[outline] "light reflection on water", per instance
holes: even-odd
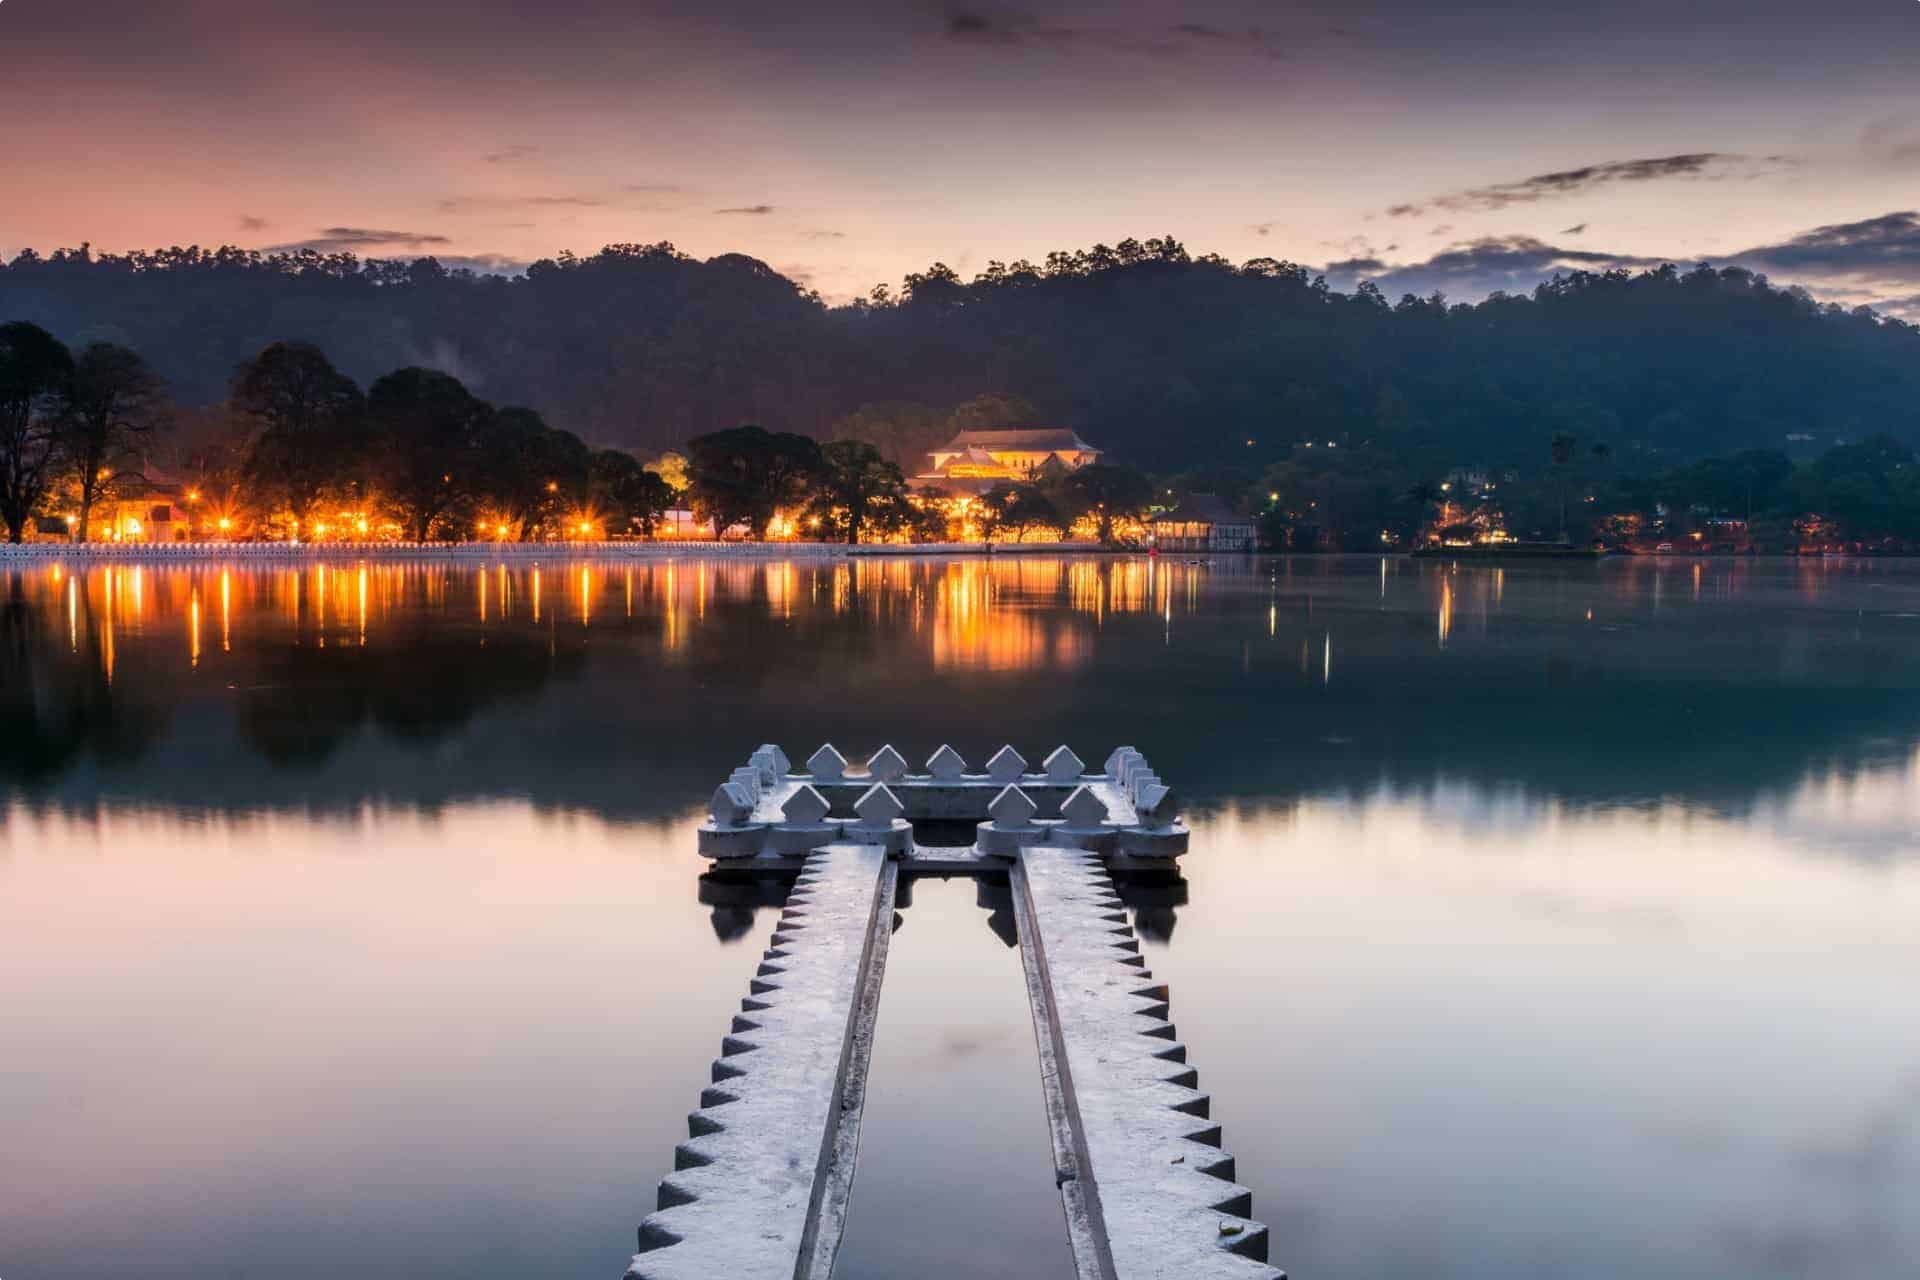
[[[966,561],[50,566],[0,572],[0,1032],[0,1276],[614,1275],[778,905],[718,897],[699,881],[690,828],[701,797],[757,741],[865,752],[890,739],[916,760],[946,740],[976,762],[1009,737],[1031,757],[1063,739],[1091,758],[1132,741],[1194,800],[1194,848],[1181,894],[1139,900],[1143,935],[1282,1266],[1320,1277],[1892,1277],[1920,1255],[1920,1032],[1909,989],[1920,964],[1920,569],[1896,562],[1679,562],[1495,569],[1381,559],[1249,561],[1009,558]],[[924,1079],[879,1074],[870,1168],[892,1170],[851,1239],[912,1241],[917,1191],[1046,1179],[1046,1169],[1007,1171]],[[908,916],[899,1028],[930,1026],[942,971]],[[973,1031],[1023,1046],[1003,1076],[1027,1116],[1039,1093],[1017,998]],[[1059,1209],[980,1197],[1013,1239],[1052,1228]],[[960,948],[949,977],[956,1006],[987,1008]],[[966,1275],[964,1263],[923,1258],[919,1275]]]

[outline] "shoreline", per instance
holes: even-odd
[[[339,559],[386,561],[462,560],[535,562],[546,560],[656,561],[683,558],[752,560],[974,557],[1107,556],[1148,556],[1151,548],[1104,546],[1094,543],[1029,543],[863,544],[682,540],[669,542],[419,543],[231,543],[209,542],[141,543],[0,543],[0,565],[66,561],[174,563],[221,561],[292,563]],[[1383,558],[1492,564],[1542,564],[1786,560],[1887,560],[1920,558],[1920,552],[1694,552],[1607,554],[1452,555],[1394,550],[1382,552],[1161,552],[1159,558],[1171,563],[1289,559]]]
[[[1142,551],[1087,543],[1043,543],[845,544],[841,543],[680,540],[657,542],[432,543],[388,542],[259,543],[255,542],[93,543],[0,543],[0,563],[49,563],[64,560],[158,562],[162,563],[229,560],[282,563],[339,558],[378,560],[433,560],[437,559],[537,561],[547,559],[659,560],[686,557],[754,560],[1019,555],[1146,554]]]

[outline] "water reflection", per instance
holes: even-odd
[[[1090,752],[1154,726],[1157,757],[1188,778],[1198,802],[1248,793],[1309,796],[1357,778],[1505,782],[1574,802],[1751,804],[1812,771],[1877,766],[1905,757],[1920,708],[1920,572],[1894,562],[1635,561],[1598,566],[1494,568],[1374,558],[1213,562],[1004,557],[971,560],[699,561],[561,564],[59,565],[5,571],[4,701],[10,730],[0,780],[33,795],[86,803],[102,796],[239,808],[516,795],[633,816],[668,817],[704,789],[746,738],[779,737],[802,750],[827,737],[856,752],[898,737],[909,754],[948,741],[977,760],[1010,737],[1039,750],[1063,738]],[[421,788],[429,751],[456,744],[463,767]],[[721,714],[751,718],[739,736],[701,730]],[[927,728],[924,745],[903,733],[902,707]]]
[[[723,882],[692,856],[691,813],[753,742],[864,753],[890,740],[916,761],[945,741],[977,763],[1009,738],[1031,758],[1064,740],[1088,756],[1134,741],[1193,799],[1194,850],[1177,878],[1123,880],[1123,896],[1283,1264],[1297,1275],[1887,1279],[1920,1253],[1920,1030],[1909,991],[1920,950],[1920,567],[1894,562],[1647,562],[1505,569],[1370,558],[1151,563],[1138,558],[502,564],[56,565],[0,571],[0,1039],[9,1057],[0,1079],[0,1272],[64,1280],[134,1271],[167,1280],[247,1273],[496,1280],[617,1268],[785,895],[785,880]],[[916,1275],[915,1241],[944,1241],[964,1275],[970,1235],[1051,1195],[1037,1098],[1004,886],[908,883],[898,968],[884,996],[851,1266]],[[990,1262],[1010,1275],[1057,1230],[1021,1217]]]

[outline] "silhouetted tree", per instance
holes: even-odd
[[[674,491],[660,475],[647,469],[632,455],[620,450],[607,450],[594,453],[588,465],[594,508],[609,520],[611,529],[625,533],[637,525],[645,537],[652,539],[659,521],[674,502]]]
[[[1062,513],[1039,487],[1031,484],[998,484],[981,497],[983,521],[990,540],[1000,535],[1011,533],[1017,543],[1033,530],[1044,528],[1059,529],[1062,523]]]
[[[693,438],[687,445],[689,485],[688,496],[700,516],[713,520],[717,534],[738,523],[745,523],[755,539],[763,538],[768,523],[780,508],[800,505],[821,464],[819,445],[808,437],[782,432],[770,432],[751,424]]]
[[[1572,433],[1558,432],[1553,435],[1550,445],[1550,455],[1558,478],[1559,494],[1559,536],[1562,541],[1567,541],[1566,496],[1566,469],[1572,461],[1578,440]]]
[[[73,539],[86,542],[93,510],[97,502],[137,490],[142,483],[145,454],[160,427],[168,420],[169,409],[162,380],[138,353],[113,343],[92,343],[78,354],[62,396],[56,425],[62,469],[72,478],[80,504]]]
[[[552,430],[537,411],[513,406],[482,416],[475,485],[479,496],[491,504],[523,540],[561,528],[568,510],[587,505],[590,497],[589,466],[593,452],[573,434]]]
[[[416,367],[399,370],[378,379],[368,391],[367,411],[383,479],[411,537],[421,541],[430,538],[437,524],[484,480],[483,448],[492,409],[471,395],[457,379],[440,372]]]
[[[837,440],[820,447],[821,462],[814,484],[813,512],[825,522],[831,522],[836,532],[843,531],[847,544],[858,544],[862,531],[883,511],[887,512],[885,522],[895,526],[906,496],[906,486],[900,467],[884,458],[875,446],[861,441]]]
[[[1072,515],[1092,514],[1097,521],[1097,535],[1102,545],[1111,545],[1115,520],[1143,519],[1153,498],[1153,484],[1144,474],[1132,468],[1113,464],[1095,463],[1070,472],[1062,478],[1057,487]]]
[[[0,325],[0,518],[5,520],[9,542],[22,543],[28,522],[40,508],[52,476],[57,457],[56,417],[62,390],[68,385],[73,365],[68,349],[44,329],[29,323],[18,321]]]
[[[337,370],[317,347],[305,342],[276,342],[237,367],[230,382],[230,399],[236,410],[251,424],[254,433],[246,457],[246,472],[258,499],[285,507],[300,528],[309,524],[324,492],[350,474],[359,453],[364,402],[358,385]]]

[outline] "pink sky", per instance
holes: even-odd
[[[509,264],[612,242],[670,240],[694,255],[747,252],[839,299],[942,259],[958,269],[1127,237],[1173,234],[1194,250],[1352,266],[1333,275],[1468,295],[1559,263],[1735,257],[1836,299],[1893,302],[1920,294],[1920,224],[1888,218],[1920,206],[1920,104],[1910,86],[1920,44],[1920,5],[1864,0],[1824,4],[1483,3],[1466,9],[1401,0],[1345,5],[1233,0],[1185,5],[771,4],[758,0],[678,7],[589,0],[299,4],[206,0],[6,0],[0,7],[0,108],[12,123],[0,247],[320,244],[384,257],[424,254]]]

